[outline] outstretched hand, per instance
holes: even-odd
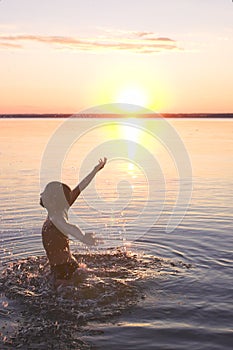
[[[99,159],[99,163],[94,167],[96,168],[94,168],[96,172],[97,172],[102,169],[105,165],[107,161],[107,159],[105,156],[104,159]]]
[[[92,245],[90,246],[96,245],[98,244],[98,240],[95,237],[93,233],[87,232],[84,237],[85,237],[85,239],[84,243],[87,245]]]

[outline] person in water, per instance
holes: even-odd
[[[77,239],[87,245],[96,245],[97,241],[92,233],[83,233],[80,228],[68,222],[68,211],[79,195],[89,184],[98,172],[105,166],[107,159],[105,158],[99,160],[99,162],[89,174],[72,190],[67,185],[57,181],[51,182],[47,184],[43,192],[40,196],[40,205],[47,209],[48,215],[42,227],[42,242],[48,258],[52,274],[56,285],[70,280],[79,269],[79,263],[71,253],[69,245],[69,235]]]

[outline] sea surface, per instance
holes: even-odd
[[[83,118],[70,122],[62,118],[1,118],[0,123],[0,297],[0,349],[81,349],[164,350],[217,350],[232,349],[233,334],[233,119],[221,118],[172,118],[164,120],[124,118],[120,120]],[[79,197],[70,212],[70,222],[79,225],[85,232],[94,232],[101,241],[96,248],[88,248],[73,239],[70,246],[80,262],[87,266],[86,277],[83,283],[54,291],[49,281],[49,270],[41,240],[41,227],[46,217],[46,210],[39,205],[39,196],[47,182],[56,180],[65,182],[72,188],[93,169],[100,157],[109,158],[105,168],[100,171],[93,182]]]

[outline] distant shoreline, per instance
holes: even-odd
[[[53,113],[55,114],[0,114],[0,119],[9,119],[24,118],[22,119],[31,118],[36,118],[34,119],[42,118],[40,119],[52,118],[56,119],[74,117],[82,119],[87,118],[123,118],[127,117],[144,118],[151,118],[149,119],[157,118],[161,116],[165,118],[196,118],[200,119],[205,118],[233,118],[233,113],[167,113],[155,114],[157,113],[149,114],[123,113],[119,114],[78,114],[80,113],[74,114],[59,114]]]

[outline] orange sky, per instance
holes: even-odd
[[[0,113],[75,113],[100,104],[122,102],[142,105],[155,111],[171,113],[202,113],[233,112],[233,69],[232,65],[233,49],[233,27],[232,23],[233,5],[230,1],[215,1],[179,0],[169,1],[155,0],[135,1],[127,0],[121,3],[113,0],[101,0],[94,6],[92,1],[56,1],[48,0],[45,4],[24,0],[19,2],[0,1],[0,53],[1,57],[0,74]]]

